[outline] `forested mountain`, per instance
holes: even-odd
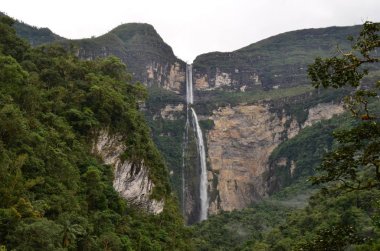
[[[109,58],[90,61],[83,61],[58,46],[47,46],[32,48],[17,36],[12,27],[13,20],[1,16],[0,29],[0,129],[0,194],[0,249],[13,250],[184,250],[191,248],[186,232],[168,181],[168,173],[161,157],[150,138],[150,133],[142,115],[138,110],[138,105],[146,96],[146,89],[140,85],[130,84],[131,77],[125,70],[125,65],[115,58]],[[95,153],[96,139],[105,130],[110,135],[117,135],[126,147],[120,158],[133,164],[138,168],[148,169],[148,176],[154,185],[151,197],[164,203],[163,212],[157,215],[149,213],[137,205],[122,198],[112,187],[115,166],[105,165],[102,159],[101,152]],[[138,163],[144,162],[144,167]]]

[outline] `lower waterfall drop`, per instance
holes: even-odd
[[[198,152],[200,159],[201,172],[200,177],[200,202],[201,200],[200,206],[201,204],[200,211],[200,216],[199,220],[202,221],[207,219],[208,204],[207,183],[207,172],[206,157],[204,144],[202,131],[199,125],[197,115],[192,107],[191,109],[193,117],[193,126],[195,131],[197,135],[197,142]]]

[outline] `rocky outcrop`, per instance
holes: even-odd
[[[185,80],[185,71],[179,62],[172,63],[170,66],[166,65],[164,66],[159,63],[152,62],[146,66],[146,79],[145,83],[149,86],[151,86],[155,84],[167,90],[172,91],[178,94],[182,91]]]
[[[137,163],[133,163],[127,160],[122,160],[121,156],[126,149],[125,145],[123,143],[123,137],[120,135],[111,135],[106,131],[100,131],[99,135],[93,146],[93,152],[100,157],[104,162],[104,163],[113,167],[115,175],[113,185],[116,191],[124,198],[128,201],[145,209],[150,212],[157,214],[163,211],[164,202],[155,200],[150,198],[154,186],[153,182],[149,179],[148,169],[143,162]]]
[[[159,117],[166,120],[175,120],[179,118],[184,110],[185,105],[181,103],[177,105],[167,104],[164,108],[160,110],[160,113],[153,116],[153,118],[154,120],[158,118]]]
[[[176,62],[170,66],[170,70],[165,81],[164,82],[163,88],[169,90],[179,93],[182,89],[182,84],[185,83],[185,69],[183,69],[181,68],[181,64],[178,62]]]
[[[238,69],[229,70],[223,71],[218,68],[213,69],[206,71],[201,68],[195,68],[194,80],[195,84],[194,85],[196,90],[202,91],[206,91],[222,89],[240,91],[244,92],[245,90],[253,88],[254,86],[261,85],[261,82],[258,75],[255,71],[242,71]]]
[[[316,122],[323,120],[332,118],[334,115],[343,113],[344,109],[342,105],[338,104],[328,103],[321,103],[314,107],[310,109],[309,108],[307,120],[304,123],[302,127],[310,126]]]
[[[182,91],[185,80],[185,71],[179,62],[174,63],[169,66],[164,64],[164,66],[159,63],[152,62],[146,66],[146,79],[145,83],[149,86],[151,86],[155,84],[164,89],[172,91],[178,94]]]
[[[213,112],[213,114],[209,119],[213,120],[214,124],[214,128],[207,133],[207,143],[209,163],[209,190],[210,198],[209,213],[214,214],[220,211],[230,211],[236,209],[241,209],[249,205],[267,195],[267,189],[265,184],[263,175],[268,169],[268,160],[271,153],[280,143],[289,138],[295,137],[304,125],[299,125],[296,119],[286,115],[285,112],[281,114],[271,112],[268,105],[260,104],[254,105],[241,105],[233,107],[225,107]],[[343,107],[333,104],[321,104],[309,110],[309,117],[305,124],[310,125],[322,119],[326,119],[343,112]],[[295,163],[292,163],[292,174],[296,167]],[[279,165],[286,163],[286,159],[282,161]]]

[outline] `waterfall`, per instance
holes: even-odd
[[[186,68],[186,100],[188,105],[191,104],[193,104],[193,95],[192,78],[192,65],[187,65]]]
[[[207,172],[206,159],[205,150],[202,131],[199,125],[197,115],[194,110],[195,109],[191,108],[193,119],[194,126],[193,126],[197,136],[197,142],[198,152],[200,159],[201,172],[200,177],[200,211],[200,221],[206,220],[207,218],[208,205],[207,184]]]
[[[193,97],[192,74],[192,65],[186,65],[186,92],[187,114],[184,137],[183,152],[182,177],[182,209],[185,216],[185,195],[186,197],[185,191],[186,187],[185,172],[186,163],[185,162],[185,155],[187,147],[188,141],[188,136],[190,124],[190,118],[191,116],[192,125],[194,132],[196,136],[197,150],[200,162],[199,192],[200,198],[199,221],[207,220],[208,205],[207,182],[207,174],[206,157],[202,131],[199,125],[198,119],[195,110],[191,108],[191,104],[193,104]]]

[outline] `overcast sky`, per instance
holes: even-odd
[[[143,22],[152,24],[161,36],[173,49],[175,54],[183,60],[190,62],[199,54],[215,51],[232,51],[273,35],[288,31],[305,28],[313,28],[333,26],[342,26],[360,24],[367,20],[380,22],[380,0],[187,0],[110,0],[104,1],[94,0],[1,0],[0,10],[11,16],[31,25],[50,28],[53,32],[67,38],[83,38],[102,35],[120,24],[132,22]]]

